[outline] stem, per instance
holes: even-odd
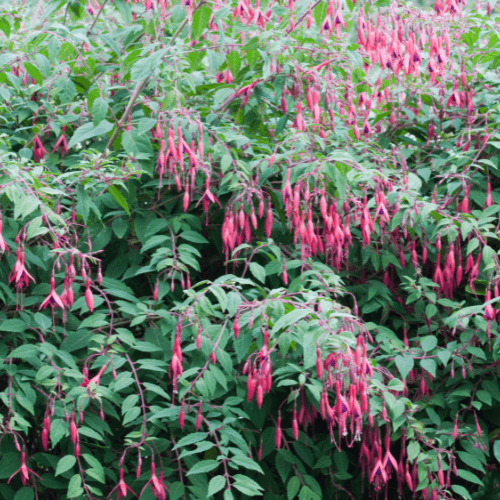
[[[119,133],[127,119],[140,93],[147,83],[149,79],[149,76],[141,82],[138,82],[130,99],[125,110],[112,135],[107,144],[105,149],[109,149],[117,137]]]
[[[147,435],[147,417],[146,413],[147,411],[147,407],[145,402],[144,395],[139,378],[137,374],[137,371],[133,363],[128,354],[124,354],[130,366],[135,379],[141,401],[141,407],[143,415],[143,421],[142,426],[143,428],[142,433],[141,440],[138,446],[142,445],[146,439]]]
[[[123,127],[135,103],[138,98],[140,93],[148,82],[150,77],[148,77],[140,82],[138,82],[130,99],[124,112],[124,113],[107,144],[105,150],[109,149],[117,137],[120,131]],[[180,25],[169,41],[166,45],[169,46],[174,42],[184,28],[188,22],[187,16]],[[202,0],[192,14],[200,7],[205,4],[205,0]]]
[[[87,35],[90,35],[95,25],[107,2],[107,0],[104,0],[99,11],[98,12],[91,26],[87,32]]]
[[[290,28],[284,33],[289,34],[307,17],[308,13],[309,12],[307,12],[303,14],[295,24],[293,29],[290,29]],[[320,4],[322,0],[317,0],[314,4],[310,9],[312,11],[316,6]]]

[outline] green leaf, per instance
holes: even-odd
[[[266,273],[264,267],[252,261],[249,265],[250,270],[253,276],[264,284],[266,277]]]
[[[25,344],[13,350],[8,357],[11,358],[27,359],[33,357],[37,357],[39,353],[38,347],[30,344]]]
[[[475,457],[471,454],[466,452],[458,451],[457,453],[461,460],[468,466],[480,471],[480,472],[485,473],[485,471],[484,467],[478,458]]]
[[[405,356],[398,355],[395,359],[396,365],[401,375],[402,379],[405,379],[413,368],[414,364],[414,360],[408,355],[403,355]]]
[[[99,97],[94,100],[92,107],[92,116],[94,124],[97,125],[106,117],[108,110],[108,104],[103,98]]]
[[[437,354],[439,358],[443,364],[445,367],[450,358],[452,353],[448,350],[444,349],[440,350],[439,350]]]
[[[468,491],[465,487],[458,485],[452,485],[451,487],[453,491],[460,495],[464,498],[468,500],[472,500],[472,498]]]
[[[112,224],[112,228],[117,237],[121,239],[124,237],[127,231],[129,226],[125,220],[121,218],[117,218],[113,220]]]
[[[325,468],[331,466],[332,462],[331,458],[329,456],[325,455],[324,455],[319,458],[314,467],[314,469],[321,468]]]
[[[467,481],[483,486],[483,482],[473,473],[469,471],[462,469],[458,469],[458,476],[466,481]]]
[[[206,27],[208,26],[212,12],[212,9],[206,4],[197,9],[193,16],[191,29],[192,31],[192,39],[199,39]]]
[[[64,436],[68,434],[69,428],[69,424],[65,421],[61,419],[56,419],[52,421],[50,429],[50,439],[53,447],[55,447]]]
[[[76,461],[76,459],[74,455],[66,455],[60,459],[57,465],[55,476],[57,476],[69,470],[75,465]]]
[[[180,237],[184,239],[193,243],[208,243],[208,241],[200,234],[194,231],[185,231],[180,234]]]
[[[39,312],[35,313],[34,318],[37,323],[40,327],[42,331],[42,333],[46,331],[52,327],[52,320],[43,314]]]
[[[311,489],[307,486],[303,486],[300,492],[299,496],[299,500],[312,500],[313,497],[312,496],[313,493]]]
[[[6,17],[2,17],[1,19],[0,17],[0,29],[5,35],[8,39],[10,37],[11,29],[10,25]]]
[[[51,66],[49,60],[43,54],[39,53],[35,55],[35,57],[37,64],[41,71],[44,77],[49,77],[51,73]]]
[[[436,377],[436,373],[437,365],[434,359],[421,359],[420,362],[421,367],[428,372],[434,377]]]
[[[185,492],[185,487],[181,482],[177,481],[173,483],[169,486],[170,491],[169,500],[177,500],[183,496]]]
[[[9,332],[24,332],[26,328],[26,323],[20,319],[16,318],[12,318],[14,319],[9,319],[0,321],[0,331]],[[34,346],[20,346],[28,348]],[[12,351],[14,352],[18,351],[19,348]]]
[[[234,95],[235,91],[234,89],[230,88],[224,88],[215,92],[214,96],[213,109],[216,109],[220,107],[220,106],[229,96]],[[229,161],[231,161],[231,157],[229,155]]]
[[[26,62],[25,61],[24,66],[26,70],[29,74],[35,81],[38,85],[42,85],[43,81],[43,79],[42,75],[38,69],[32,63]]]
[[[214,294],[218,301],[221,307],[221,311],[226,311],[228,302],[227,296],[225,292],[221,287],[214,285],[210,287],[210,291]]]
[[[313,10],[313,16],[316,22],[316,26],[319,28],[324,20],[326,16],[327,12],[328,3],[326,0],[322,0]]]
[[[495,440],[494,444],[493,445],[493,452],[496,459],[500,462],[500,440]]]
[[[216,476],[211,479],[208,485],[208,495],[209,497],[213,495],[222,489],[223,489],[226,484],[226,480],[225,480],[224,476],[218,475],[220,476]]]
[[[300,488],[300,480],[295,476],[289,480],[287,487],[287,492],[288,500],[292,500],[297,494]],[[321,457],[324,458],[326,457]]]
[[[143,81],[147,78],[151,77],[157,70],[162,62],[162,58],[166,53],[168,49],[161,49],[157,50],[147,57],[143,57],[139,59],[134,63],[130,72],[131,80],[135,82]]]
[[[75,474],[71,479],[68,486],[67,497],[69,498],[73,498],[78,497],[84,493],[82,486],[81,488],[82,483],[80,474]]]
[[[149,138],[144,135],[140,135],[134,132],[127,132],[127,131],[122,134],[121,142],[123,147],[127,154],[137,159],[148,159],[154,157],[154,152]]]
[[[263,474],[264,473],[261,467],[253,460],[243,455],[238,455],[231,458],[230,462],[234,463],[238,465],[246,468],[252,470],[254,470]]]
[[[78,144],[88,140],[95,137],[102,136],[108,133],[113,129],[113,125],[106,120],[102,120],[98,126],[94,126],[94,124],[90,122],[80,127],[75,131],[68,144],[68,148],[71,148]]]
[[[35,498],[35,494],[33,488],[29,487],[21,487],[16,493],[14,497],[14,500],[32,500]]]
[[[186,436],[180,439],[177,443],[173,449],[174,450],[178,449],[180,447],[187,446],[204,440],[207,438],[207,434],[203,432],[196,432],[198,433],[193,433]]]
[[[240,474],[236,474],[234,477],[235,481],[233,485],[236,489],[248,496],[262,495],[261,489],[263,489],[257,482],[250,478]]]
[[[286,329],[312,313],[313,311],[306,309],[294,309],[294,310],[285,315],[280,317],[276,322],[273,327],[271,333],[274,334],[282,329]]]
[[[129,423],[134,421],[141,413],[141,409],[139,407],[135,407],[125,413],[125,415],[122,424],[124,426]]]
[[[203,473],[209,472],[215,469],[219,466],[219,462],[216,460],[202,460],[194,465],[187,473],[187,475]]]
[[[421,345],[422,349],[426,352],[430,351],[436,347],[438,342],[436,337],[434,336],[425,336],[421,341]]]
[[[84,454],[82,455],[86,462],[95,470],[99,472],[99,476],[102,473],[103,478],[104,476],[104,469],[102,465],[98,459],[94,456],[89,454]]]
[[[130,216],[130,210],[128,204],[126,200],[120,192],[117,187],[113,185],[109,185],[108,187],[108,191],[119,205],[126,211],[129,216]]]
[[[241,58],[238,52],[234,50],[233,49],[226,57],[228,64],[230,70],[233,76],[237,76],[241,66]]]

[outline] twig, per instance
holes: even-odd
[[[127,120],[130,113],[135,103],[138,98],[140,93],[149,81],[150,77],[148,76],[142,81],[137,83],[136,87],[128,103],[124,113],[107,144],[105,149],[108,150],[112,145]],[[166,45],[169,46],[172,44],[182,31],[188,22],[188,18],[186,17]],[[193,13],[200,7],[206,3],[202,0]]]
[[[87,32],[87,35],[90,35],[95,25],[107,2],[107,0],[104,0],[99,11],[98,12],[91,26]]]

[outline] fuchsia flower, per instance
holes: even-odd
[[[69,153],[66,137],[65,138],[64,132],[58,139],[55,144],[54,149],[53,147],[52,153],[55,153],[59,147],[59,152],[61,157],[63,157]]]
[[[151,461],[151,478],[147,482],[143,488],[139,496],[140,497],[144,491],[148,484],[150,484],[151,488],[156,500],[166,500],[166,495],[165,491],[166,487],[163,483],[163,471],[160,472],[160,478],[157,477],[155,471],[155,463]]]
[[[35,284],[35,279],[29,274],[24,264],[24,252],[19,245],[17,249],[17,258],[14,267],[9,275],[9,284],[14,280],[16,288],[21,289],[29,284],[29,279],[32,279]]]
[[[121,498],[125,498],[127,494],[127,490],[131,492],[133,495],[137,497],[137,495],[125,482],[123,476],[124,476],[124,472],[123,467],[121,467],[119,473],[120,477],[119,482],[113,489],[110,493],[107,498],[108,498],[112,495],[115,490],[117,490],[117,500],[120,500]]]
[[[88,387],[91,382],[96,383],[94,384],[99,385],[101,376],[102,376],[108,366],[110,362],[109,360],[100,370],[97,375],[90,379],[84,374],[84,379],[80,387]]]
[[[38,136],[35,136],[33,142],[33,159],[35,162],[39,162],[47,153],[41,142],[41,141]]]
[[[210,190],[210,180],[208,176],[206,179],[205,189],[206,188],[204,193],[202,197],[198,202],[196,206],[201,202],[199,201],[203,201],[203,207],[205,212],[207,212],[209,207],[210,203],[215,203],[219,204],[220,207],[221,205],[219,201],[216,197]]]
[[[375,483],[375,489],[378,490],[380,489],[382,484],[387,482],[387,474],[381,460],[378,460],[370,476],[370,482]]]
[[[26,466],[26,456],[24,451],[22,452],[21,453],[21,467],[9,478],[8,483],[10,483],[11,479],[18,473],[20,472],[22,484],[25,486],[28,484],[29,478],[29,472],[30,472],[40,479],[42,479],[37,474]]]
[[[46,308],[49,304],[53,310],[56,306],[64,309],[65,306],[60,297],[55,290],[55,281],[54,277],[51,277],[51,291],[47,297],[42,303],[38,309]]]
[[[2,228],[3,222],[0,213],[0,251],[4,254],[7,249],[7,253],[10,253],[10,251],[7,245],[6,244],[4,239],[1,233],[2,232]]]

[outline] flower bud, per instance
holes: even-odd
[[[296,409],[294,409],[294,411],[292,423],[292,427],[293,433],[295,440],[298,440],[299,434],[299,430],[297,416]]]
[[[199,408],[196,420],[195,426],[195,430],[198,431],[200,427],[202,418],[202,403],[200,402]]]
[[[181,428],[182,429],[184,425],[185,417],[185,413],[184,404],[185,406],[184,400],[182,400],[180,413],[179,416],[179,424]]]
[[[278,450],[281,448],[282,437],[281,424],[281,417],[278,417],[277,424],[277,426],[275,436],[275,443]]]
[[[238,338],[240,329],[239,324],[239,315],[237,315],[233,323],[233,332],[236,339]]]
[[[86,304],[88,308],[91,313],[93,312],[94,302],[93,295],[90,288],[90,278],[87,278],[87,287],[85,293],[85,298]]]

